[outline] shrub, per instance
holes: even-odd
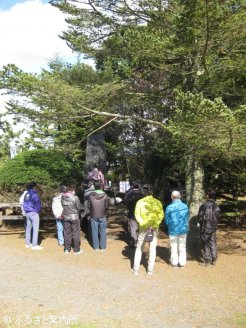
[[[77,165],[70,159],[60,152],[54,150],[37,149],[24,152],[18,155],[13,159],[7,161],[0,169],[0,187],[2,192],[19,193],[20,189],[24,189],[24,186],[31,181],[37,182],[40,187],[41,194],[47,194],[47,196],[62,184],[71,181],[75,182],[81,179]]]

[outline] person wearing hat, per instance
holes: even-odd
[[[179,267],[177,266],[184,267],[186,264],[186,239],[188,230],[189,220],[189,212],[188,207],[185,203],[181,201],[181,197],[180,192],[175,190],[171,193],[172,203],[167,206],[165,213],[165,222],[167,226],[170,240],[171,254],[170,262],[173,267]]]

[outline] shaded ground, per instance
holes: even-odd
[[[167,235],[161,233],[157,249],[157,256],[154,276],[146,275],[146,258],[144,257],[139,276],[132,275],[131,269],[134,253],[128,246],[125,211],[123,207],[116,207],[111,214],[108,227],[108,247],[106,253],[94,252],[82,233],[82,246],[84,253],[78,256],[71,254],[65,255],[56,242],[54,222],[47,222],[42,225],[40,234],[43,251],[35,251],[25,248],[23,227],[20,222],[13,222],[0,229],[1,291],[0,298],[0,327],[45,327],[50,326],[92,328],[111,327],[141,328],[190,327],[246,327],[246,229],[237,230],[222,223],[218,233],[219,259],[216,267],[202,268],[197,263],[198,250],[196,244],[189,243],[188,262],[184,269],[173,269],[168,265],[169,247]],[[78,316],[77,324],[70,323],[50,324],[52,316],[61,317]],[[6,316],[10,318],[10,324],[3,323]],[[26,315],[30,316],[32,323],[28,324]],[[41,316],[40,322],[36,324],[32,322]]]

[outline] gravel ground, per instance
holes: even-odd
[[[146,274],[146,261],[144,257],[139,276],[132,275],[131,269],[134,253],[127,245],[121,225],[123,219],[119,217],[118,225],[110,221],[109,228],[108,250],[103,253],[93,251],[86,239],[82,239],[83,254],[77,255],[70,254],[65,255],[57,243],[53,233],[42,230],[40,234],[42,238],[43,251],[34,251],[25,248],[22,228],[0,229],[0,238],[1,293],[0,298],[0,327],[79,327],[84,328],[119,327],[130,328],[201,327],[207,328],[222,327],[246,327],[246,231],[235,232],[221,231],[219,235],[220,256],[216,267],[203,268],[189,255],[187,266],[183,269],[173,269],[168,264],[169,251],[168,246],[168,238],[163,234],[158,244],[155,271],[151,277]],[[65,322],[70,317],[70,323]],[[29,325],[28,317],[32,321]]]

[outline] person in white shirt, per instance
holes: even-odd
[[[23,207],[24,199],[25,196],[27,192],[27,188],[22,194],[19,199],[19,202],[21,207],[22,217],[23,215],[24,230],[26,230],[26,213]]]
[[[60,192],[57,196],[53,197],[52,204],[52,210],[53,214],[56,219],[57,233],[58,244],[59,246],[63,246],[64,244],[64,228],[63,226],[64,224],[62,216],[63,208],[61,201],[61,200],[63,193],[67,191],[67,189],[65,186],[61,186],[60,188]]]

